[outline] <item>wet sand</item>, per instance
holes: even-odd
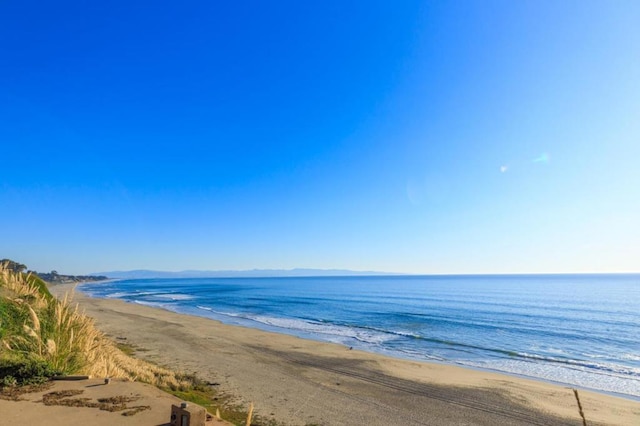
[[[342,346],[236,326],[225,325],[213,320],[185,315],[111,299],[95,299],[76,292],[74,298],[101,330],[117,341],[124,341],[139,348],[135,356],[181,371],[197,374],[242,404],[255,403],[256,413],[266,419],[273,419],[288,425],[495,425],[582,425],[575,396],[570,388],[511,376],[439,364],[401,360],[355,350]],[[579,394],[588,424],[627,425],[640,425],[640,402],[583,390]],[[51,286],[52,292],[59,297],[72,289],[72,285]]]

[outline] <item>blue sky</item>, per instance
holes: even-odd
[[[329,268],[425,273],[640,272],[640,3],[635,1],[329,2],[51,2],[13,1],[0,4],[0,220],[5,225],[0,238],[0,256],[19,260],[35,270],[80,273],[119,269],[182,269]]]

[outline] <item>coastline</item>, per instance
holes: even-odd
[[[473,424],[582,424],[572,389],[551,383],[488,371],[443,364],[392,358],[378,354],[353,350],[340,345],[221,323],[211,319],[180,314],[152,307],[111,299],[96,299],[76,291],[74,299],[106,334],[140,348],[136,356],[185,372],[195,372],[209,382],[218,383],[221,391],[236,398],[239,403],[254,402],[258,415],[290,424],[362,424],[381,425],[404,424],[455,424],[465,422]],[[580,397],[588,423],[621,425],[640,423],[640,402],[586,390],[580,390]],[[75,284],[62,284],[49,287],[53,294],[60,297],[74,288]]]

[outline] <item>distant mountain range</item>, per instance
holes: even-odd
[[[235,271],[236,270],[220,270],[216,271],[206,270],[188,270],[175,272],[171,271],[141,270],[119,271],[109,271],[92,273],[91,275],[105,276],[114,279],[133,279],[156,278],[207,278],[238,277],[298,277],[321,276],[360,276],[383,275],[402,275],[397,273],[380,272],[372,271],[357,271],[337,269],[311,269],[297,268],[288,270],[268,269],[259,269]]]

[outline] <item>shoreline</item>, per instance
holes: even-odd
[[[579,391],[587,391],[624,399],[636,402],[640,402],[640,396],[610,391],[557,381],[545,378],[488,368],[479,367],[457,363],[453,361],[440,361],[436,359],[421,359],[387,353],[366,350],[366,349],[357,348],[359,351],[393,359],[422,363],[427,363],[455,367],[494,374],[498,374],[521,379],[537,381],[556,386],[576,388]],[[117,298],[103,298],[107,300],[120,300],[135,305],[148,307],[178,314],[202,318],[233,327],[242,327],[264,332],[285,335],[297,338],[323,343],[334,344],[349,348],[349,345],[333,342],[316,337],[310,333],[296,333],[285,328],[280,328],[276,326],[269,326],[259,323],[255,326],[247,325],[240,323],[230,323],[220,319],[198,314],[182,312],[142,303],[125,301]],[[76,283],[77,286],[84,285],[99,284],[109,282],[118,281],[122,279],[111,279],[101,281]],[[100,299],[99,297],[94,297],[80,290],[75,290],[86,297]],[[69,285],[74,285],[74,283],[69,283]]]
[[[464,421],[483,424],[581,424],[576,401],[571,389],[560,384],[488,370],[476,369],[450,364],[395,358],[379,354],[350,349],[341,345],[223,323],[212,319],[184,314],[115,299],[97,299],[76,291],[73,298],[87,314],[95,319],[97,327],[114,339],[121,339],[140,348],[135,356],[186,372],[195,372],[206,380],[220,384],[220,390],[243,403],[255,402],[257,413],[266,419],[271,418],[290,424],[350,424],[356,422],[375,425],[404,424],[453,424]],[[640,423],[640,403],[632,399],[591,390],[578,388],[587,420],[591,423],[618,425]],[[74,288],[75,284],[49,286],[57,298]],[[451,411],[451,404],[462,408]]]
[[[206,314],[196,309],[184,310],[174,309],[164,306],[143,302],[132,301],[116,298],[105,298],[116,300],[123,300],[128,303],[164,310],[175,313],[203,318],[218,322],[222,324],[248,328],[266,332],[281,334],[318,342],[336,344],[374,354],[401,360],[431,363],[442,365],[455,366],[461,368],[484,372],[501,374],[517,378],[538,381],[558,386],[575,388],[580,391],[589,391],[633,401],[640,402],[640,394],[625,393],[613,390],[559,380],[543,376],[529,375],[525,373],[473,365],[462,362],[458,362],[454,359],[448,360],[441,360],[436,358],[412,356],[401,352],[395,352],[380,350],[365,345],[361,345],[357,342],[349,343],[332,341],[312,332],[302,331],[256,321],[249,318],[242,318],[230,317],[222,314],[212,315],[210,309],[205,309]],[[76,284],[79,286],[90,286],[94,284],[99,284],[129,279],[117,278],[93,282],[82,282]],[[89,293],[84,292],[84,296],[100,298]],[[630,274],[623,273],[617,275],[640,275],[634,273]],[[556,276],[560,274],[544,274],[551,276]],[[327,277],[310,277],[323,279]],[[585,275],[598,275],[596,274],[581,274]],[[258,277],[269,279],[272,277]],[[524,274],[525,277],[533,274]],[[571,276],[580,274],[567,274]],[[283,277],[287,278],[298,278],[296,277]],[[603,275],[613,275],[611,274],[599,274]],[[500,276],[498,275],[486,275],[490,276]]]

